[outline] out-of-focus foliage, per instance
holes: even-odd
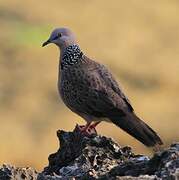
[[[116,76],[132,103],[137,114],[159,133],[167,146],[167,144],[179,139],[179,109],[179,5],[179,1],[168,1],[162,0],[156,1],[130,0],[115,0],[111,1],[103,0],[90,0],[92,1],[83,0],[67,1],[57,0],[46,1],[0,0],[0,47],[0,138],[1,142],[0,155],[0,163],[8,162],[23,166],[31,165],[37,168],[42,168],[47,162],[47,158],[48,154],[55,151],[57,147],[57,141],[54,133],[58,129],[72,130],[76,123],[85,123],[82,119],[68,110],[59,98],[56,86],[57,78],[59,51],[54,45],[47,48],[41,48],[41,43],[47,39],[52,29],[56,27],[68,27],[72,29],[77,36],[81,47],[86,54],[102,63],[107,65]],[[129,145],[133,146],[135,151],[142,153],[150,153],[149,150],[115,126],[111,124],[103,123],[98,127],[98,133],[112,137],[123,145]]]

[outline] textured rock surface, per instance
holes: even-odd
[[[23,180],[21,179],[30,180],[36,180],[37,178],[38,173],[32,168],[29,167],[25,168],[17,168],[11,165],[4,165],[6,164],[2,165],[2,167],[0,167],[0,180]]]
[[[154,154],[154,155],[150,160],[147,156],[139,155],[135,155],[132,151],[130,147],[122,147],[109,138],[102,136],[95,135],[90,137],[83,136],[75,129],[74,132],[70,132],[58,131],[57,134],[60,142],[60,146],[59,150],[55,153],[49,156],[49,164],[41,173],[37,173],[34,169],[30,168],[16,168],[12,166],[7,165],[3,165],[0,169],[0,180],[4,180],[8,179],[17,180],[23,179],[30,180],[42,180],[81,179],[111,179],[132,180],[138,179],[142,180],[147,179],[179,179],[179,143],[172,144],[170,148]]]

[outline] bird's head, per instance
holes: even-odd
[[[48,40],[42,44],[43,47],[51,43],[54,43],[55,44],[62,50],[71,45],[76,44],[76,42],[74,34],[67,28],[57,28],[53,30]]]

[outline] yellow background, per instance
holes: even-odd
[[[179,140],[179,37],[179,2],[176,0],[171,1],[161,0],[156,1],[152,0],[79,0],[52,0],[48,1],[36,0],[0,0],[0,142],[0,164],[5,163],[12,163],[18,166],[32,166],[40,170],[47,165],[47,158],[49,154],[56,151],[58,146],[58,142],[56,136],[56,129],[63,129],[69,131],[73,130],[76,123],[83,124],[84,122],[81,118],[69,111],[64,105],[58,96],[57,87],[57,77],[59,52],[55,46],[51,45],[45,48],[41,47],[43,41],[46,41],[52,29],[56,27],[69,27],[76,35],[81,48],[86,55],[106,65],[113,73],[122,86],[125,92],[131,101],[136,113],[158,132],[163,140],[166,146],[175,141]],[[99,134],[111,136],[122,145],[131,145],[136,153],[151,154],[151,150],[148,149],[118,128],[111,124],[102,123],[97,127]]]

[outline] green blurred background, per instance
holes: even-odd
[[[19,166],[32,166],[38,169],[42,169],[47,163],[47,156],[58,148],[58,142],[56,136],[56,129],[63,129],[69,131],[73,130],[76,123],[83,124],[84,122],[81,118],[69,111],[64,105],[58,96],[57,87],[57,77],[59,52],[55,46],[48,46],[48,48],[41,48],[42,42],[47,39],[52,29],[56,27],[69,27],[74,31],[78,38],[79,43],[84,52],[91,57],[108,66],[122,86],[132,103],[137,114],[143,119],[160,134],[166,146],[175,141],[179,140],[179,100],[178,96],[179,92],[179,1],[175,0],[171,1],[160,0],[156,1],[145,0],[113,0],[109,1],[105,0],[68,0],[64,1],[60,0],[43,1],[31,0],[27,1],[21,0],[0,0],[0,118],[0,138],[1,142],[0,151],[0,164],[5,163],[12,163]],[[151,151],[119,129],[112,124],[102,123],[97,127],[99,134],[106,135],[112,137],[122,145],[131,145],[136,153],[151,154]]]

